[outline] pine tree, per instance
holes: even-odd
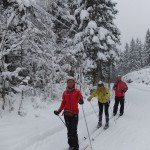
[[[20,84],[27,77],[20,73],[24,70],[21,67],[21,60],[22,56],[20,47],[24,41],[27,36],[27,22],[25,21],[26,15],[26,10],[22,4],[19,5],[17,2],[9,0],[10,1],[5,0],[7,1],[2,1],[0,7],[2,11],[1,14],[0,19],[2,23],[1,26],[1,31],[0,50],[0,55],[1,65],[1,69],[3,81],[2,91],[3,102],[4,100],[3,107],[4,110],[4,106],[7,95],[5,94],[9,94],[11,88],[10,87],[10,83],[14,86]],[[9,86],[4,85],[7,81],[9,84]],[[9,101],[9,104],[11,104],[11,101]]]
[[[144,46],[144,49],[143,53],[144,59],[143,57],[144,61],[144,64],[145,66],[150,65],[150,30],[148,30],[146,34]]]
[[[142,43],[137,37],[136,44],[135,53],[136,57],[135,60],[136,58],[136,63],[137,69],[142,68],[143,64],[142,57],[143,48],[142,50]]]
[[[9,1],[6,5],[1,4],[2,10],[2,14],[0,18],[2,21],[1,31],[2,31],[0,36],[2,40],[0,42],[2,65],[3,65],[1,69],[2,73],[3,74],[8,76],[11,82],[14,87],[20,85],[20,83],[27,84],[29,80],[29,85],[35,88],[39,88],[43,90],[47,87],[47,83],[55,84],[61,80],[64,73],[61,68],[58,64],[58,60],[59,56],[57,52],[60,47],[56,43],[57,35],[53,31],[54,23],[52,18],[49,18],[45,12],[43,13],[41,8],[34,6],[34,7],[29,3],[24,3],[26,2],[19,4],[13,1]],[[16,13],[18,15],[13,15]]]
[[[130,54],[129,50],[129,46],[126,42],[125,49],[125,50],[123,54],[123,59],[122,57],[123,61],[122,69],[124,73],[122,74],[124,74],[128,73],[130,69],[129,68],[129,60],[130,62],[129,58],[129,54]]]
[[[111,60],[113,60],[112,56],[116,57],[116,55],[112,55],[112,51],[114,51],[115,43],[119,43],[119,32],[113,21],[117,12],[115,8],[116,3],[114,3],[110,1],[106,1],[102,0],[98,1],[80,0],[82,1],[78,1],[78,6],[74,13],[75,14],[75,18],[78,28],[74,28],[79,32],[75,35],[74,44],[79,43],[84,46],[83,47],[83,54],[81,55],[86,55],[86,62],[88,71],[88,75],[90,74],[89,78],[93,78],[93,84],[97,83],[99,79],[106,79],[108,76],[109,68],[111,64],[111,63],[115,63]],[[72,4],[77,4],[77,0]]]
[[[130,43],[130,49],[129,53],[130,51],[129,59],[130,63],[129,61],[129,67],[130,71],[132,71],[136,69],[137,69],[136,64],[136,58],[135,60],[136,56],[135,52],[136,50],[136,46],[135,41],[132,37],[132,39]]]

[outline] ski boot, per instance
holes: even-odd
[[[105,131],[109,126],[109,123],[106,123],[104,127]]]
[[[102,126],[102,122],[98,122],[97,128],[100,128]]]
[[[121,116],[124,114],[122,113],[118,114]]]

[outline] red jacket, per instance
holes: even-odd
[[[120,97],[124,96],[124,94],[128,89],[128,87],[126,83],[122,81],[117,82],[119,81],[116,82],[114,83],[113,90],[115,90],[115,96]]]
[[[72,90],[74,91],[67,91],[69,90],[64,91],[62,98],[62,102],[60,107],[59,110],[62,111],[63,109],[70,110],[78,114],[79,113],[78,104],[80,98],[84,99],[83,98],[83,97],[80,91],[76,89]]]

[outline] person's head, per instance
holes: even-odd
[[[75,88],[75,78],[73,77],[68,77],[67,80],[67,88],[71,89]]]
[[[104,89],[104,83],[101,81],[99,81],[97,85],[97,88],[101,90],[102,89]]]
[[[117,75],[116,77],[116,81],[119,81],[117,82],[121,81],[121,75]]]

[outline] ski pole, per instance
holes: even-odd
[[[0,116],[2,119],[2,111],[0,109]]]
[[[60,116],[58,115],[59,118],[66,127],[66,125],[65,123]]]
[[[92,108],[97,117],[99,118],[94,108],[94,107],[90,101],[90,103]]]
[[[83,113],[86,126],[88,134],[88,136],[90,144],[91,150],[92,150],[92,146],[90,136],[88,127],[86,118],[83,106],[82,104],[82,109]]]
[[[113,112],[112,108],[110,104],[111,101],[110,100],[109,105],[111,112]]]

